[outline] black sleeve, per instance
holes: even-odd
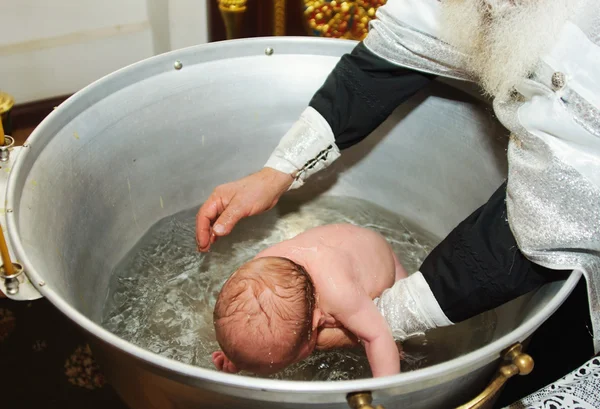
[[[440,306],[448,318],[455,323],[462,321],[503,304],[537,288],[546,282],[566,278],[569,272],[549,270],[531,262],[520,251],[508,223],[505,203],[506,187],[505,182],[492,196],[487,203],[478,209],[454,229],[428,256],[421,267],[422,272]]]
[[[338,148],[345,149],[361,141],[383,122],[387,119],[396,107],[413,95],[432,80],[435,76],[404,68],[391,63],[375,55],[361,42],[354,49],[350,54],[344,55],[330,74],[323,85],[313,97],[309,104],[323,116],[332,129]]]

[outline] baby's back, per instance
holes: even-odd
[[[372,230],[348,224],[333,224],[318,227],[308,230],[289,240],[279,243],[256,256],[277,256],[286,257],[305,267],[307,271],[312,278],[318,291],[327,293],[338,280],[351,281],[360,287],[372,298],[379,296],[384,289],[391,287],[396,280],[396,268],[402,269],[393,253],[392,248],[383,236]]]

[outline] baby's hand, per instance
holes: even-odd
[[[235,373],[239,372],[235,365],[228,359],[222,351],[217,351],[212,354],[213,363],[218,370],[228,373]]]

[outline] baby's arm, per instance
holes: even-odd
[[[387,323],[376,307],[372,300],[366,295],[358,296],[357,302],[339,314],[334,317],[347,329],[356,335],[363,343],[371,368],[374,377],[393,375],[400,372],[400,356],[391,331]]]

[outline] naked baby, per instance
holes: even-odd
[[[328,349],[355,345],[359,342],[364,346],[374,377],[391,375],[400,372],[400,356],[390,328],[373,301],[386,289],[407,275],[385,238],[374,231],[348,224],[336,224],[314,228],[262,251],[252,260],[243,265],[230,277],[221,290],[214,311],[214,322],[217,340],[222,350],[213,353],[213,361],[217,369],[232,373],[244,370],[263,375],[276,372],[307,357],[316,349]]]

